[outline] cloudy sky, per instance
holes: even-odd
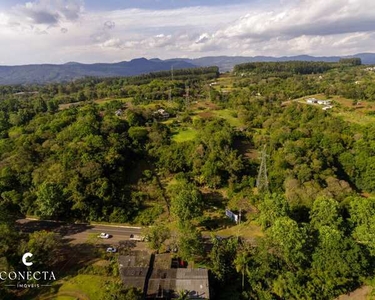
[[[9,0],[0,0],[0,65],[9,65],[39,63],[62,63],[73,61],[88,63],[121,61],[139,57],[153,58],[196,57],[216,55],[242,55],[246,56],[265,55],[281,56],[302,54],[319,55],[347,55],[363,52],[375,52],[375,0],[194,0],[37,0],[33,1]]]

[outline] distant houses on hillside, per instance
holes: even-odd
[[[122,109],[118,109],[115,113],[116,117],[117,115],[118,117],[123,115],[123,110]]]
[[[319,100],[315,98],[307,98],[306,101],[308,104],[312,104],[327,105],[331,105],[332,103],[332,101],[330,100]]]
[[[306,101],[307,104],[313,104],[322,105],[326,106],[321,109],[326,110],[333,108],[332,101],[333,100],[321,100],[314,98],[307,98]]]
[[[170,116],[170,114],[163,109],[159,109],[155,111],[154,110],[153,115],[154,117],[160,119],[168,119]]]

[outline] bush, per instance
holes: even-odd
[[[162,206],[158,205],[151,207],[144,210],[135,218],[134,222],[137,223],[138,223],[144,226],[148,226],[153,224],[158,217],[162,214],[164,210],[163,210]]]

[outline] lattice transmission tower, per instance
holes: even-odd
[[[267,172],[267,159],[268,155],[266,153],[266,146],[264,146],[262,151],[261,152],[261,162],[259,170],[258,177],[256,183],[256,187],[258,188],[258,192],[261,193],[268,193],[269,191],[269,182]]]
[[[186,98],[185,99],[185,104],[187,110],[189,108],[190,100],[190,90],[189,85],[186,84],[185,87],[185,94]]]

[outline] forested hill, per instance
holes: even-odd
[[[40,65],[8,66],[0,66],[0,85],[23,84],[38,84],[69,81],[85,77],[108,77],[131,76],[160,71],[169,70],[173,67],[175,70],[179,69],[194,68],[196,65],[180,60],[173,60],[165,61],[157,59],[148,60],[144,58],[139,58],[128,62],[87,64],[73,63],[69,63],[61,65],[46,64]]]
[[[299,61],[306,61],[317,62],[321,61],[326,62],[338,62],[342,58],[350,58],[348,57],[360,58],[363,64],[375,64],[375,53],[361,53],[342,57],[336,56],[319,56],[321,57],[307,55],[289,56],[278,57],[266,56],[256,56],[252,57],[240,56],[226,56],[204,57],[199,58],[195,59],[184,59],[185,61],[193,64],[199,66],[212,66],[214,65],[219,67],[221,72],[231,71],[235,65],[252,62],[276,62]]]
[[[300,55],[298,56],[281,57],[259,56],[252,57],[238,56],[228,56],[206,57],[191,59],[181,58],[165,60],[141,58],[117,63],[106,63],[84,64],[73,62],[61,65],[48,64],[15,66],[0,66],[0,85],[25,84],[39,84],[61,82],[66,82],[85,77],[108,77],[131,76],[160,71],[169,70],[173,67],[174,70],[187,68],[216,66],[223,72],[232,70],[235,65],[254,62],[275,62],[298,61],[325,62],[338,62],[341,58],[337,56],[317,57],[306,55]],[[375,53],[363,53],[352,55],[346,57],[351,57],[360,58],[363,64],[375,64]]]

